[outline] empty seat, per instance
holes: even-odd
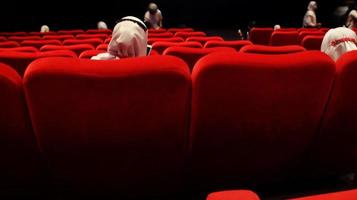
[[[7,39],[5,36],[0,36],[0,42],[4,42],[8,40]]]
[[[191,137],[191,166],[192,186],[204,189],[236,187],[237,185],[267,183],[282,180],[301,168],[297,166],[302,163],[302,157],[309,148],[312,141],[317,135],[318,128],[326,105],[335,73],[335,66],[333,61],[324,53],[316,51],[308,51],[293,54],[275,55],[247,54],[222,52],[209,54],[197,62],[192,73]]]
[[[35,132],[42,150],[46,156],[51,173],[55,182],[79,192],[83,192],[88,195],[98,192],[101,197],[107,195],[111,197],[116,194],[126,199],[135,197],[139,198],[154,199],[170,194],[174,194],[181,189],[183,165],[188,126],[188,117],[191,82],[188,67],[182,60],[169,56],[148,56],[144,57],[105,61],[97,61],[82,59],[65,59],[61,58],[41,59],[31,63],[24,78],[25,90]]]
[[[93,57],[94,56],[98,55],[99,53],[103,53],[107,51],[101,50],[85,50],[87,51],[83,51],[79,56],[79,58],[84,59],[89,59]]]
[[[273,31],[273,28],[252,28],[249,34],[249,40],[254,44],[265,45],[269,45],[270,38]]]
[[[25,36],[28,34],[25,32],[0,32],[0,35],[3,36],[8,36],[6,37],[13,36]]]
[[[7,39],[10,41],[15,41],[20,43],[25,40],[39,40],[42,38],[39,36],[11,36]]]
[[[301,31],[300,33],[299,31],[298,40],[298,44],[301,44],[303,40],[306,36],[324,36],[325,34],[325,32],[321,31]]]
[[[297,31],[297,29],[295,28],[281,28],[274,31],[278,32],[279,31],[284,32]]]
[[[247,45],[251,45],[253,43],[247,40],[236,40],[234,41],[208,41],[204,46],[204,48],[221,47],[231,47],[236,49],[236,51],[239,51],[243,46]]]
[[[60,34],[64,34],[75,35],[84,33],[84,31],[80,29],[75,29],[77,30],[60,30],[56,33]]]
[[[26,194],[25,190],[37,188],[42,176],[41,173],[43,170],[40,160],[40,155],[32,128],[24,96],[22,80],[15,70],[6,65],[1,63],[0,66],[0,92],[1,96],[0,101],[0,156],[1,160],[0,171],[0,190],[1,192],[0,197],[6,197],[3,199],[13,199],[14,195],[22,195]]]
[[[162,28],[158,29],[148,29],[148,33],[150,34],[155,33],[163,33],[167,32],[166,29]]]
[[[100,50],[105,51],[108,49],[108,44],[101,44],[97,46],[96,50]]]
[[[187,47],[202,48],[202,47],[201,43],[197,42],[156,42],[152,44],[152,49],[156,51],[160,54],[162,54],[168,47],[177,46]]]
[[[170,28],[166,31],[174,33],[179,32],[192,32],[195,30],[191,28]]]
[[[200,58],[213,52],[224,51],[236,52],[234,48],[225,47],[207,48],[199,48],[183,47],[173,46],[175,47],[170,47],[166,49],[163,53],[163,55],[172,55],[180,58],[184,60],[188,65],[190,69],[191,70],[192,70],[195,64]]]
[[[249,190],[231,190],[229,191],[223,191],[210,193],[207,197],[206,200],[260,200],[260,199],[257,194]]]
[[[290,31],[284,32],[276,31],[274,32],[273,32],[271,37],[270,44],[270,45],[275,46],[293,45],[299,45],[298,40],[298,32],[296,31]]]
[[[84,51],[89,50],[93,50],[95,49],[92,45],[88,44],[78,44],[76,45],[46,45],[40,48],[42,49],[39,49],[43,52],[57,50],[70,50],[76,53],[77,57],[78,56]]]
[[[13,41],[7,41],[3,42],[0,42],[0,48],[9,48],[18,47],[21,45],[17,42]]]
[[[195,41],[199,42],[204,46],[207,41],[223,41],[223,38],[219,36],[204,36],[200,37],[194,36],[193,37],[189,37],[185,40],[189,42],[190,41]]]
[[[47,45],[61,45],[61,42],[58,40],[25,40],[20,43],[21,46],[28,46],[37,47],[35,48],[40,49],[42,46]]]
[[[161,41],[166,42],[184,42],[184,38],[183,40],[181,37],[173,37],[169,38],[149,38],[148,40],[148,44],[150,44],[150,45],[154,43],[155,42]]]
[[[336,192],[329,193],[316,195],[313,195],[305,197],[295,198],[289,200],[353,200],[357,199],[357,189],[352,189],[354,190],[348,190]]]
[[[298,45],[279,46],[274,46],[256,45],[247,45],[243,47],[240,50],[241,53],[245,53],[264,54],[284,54],[295,53],[304,51],[306,50],[302,47]]]
[[[76,38],[72,35],[46,35],[42,38],[45,39],[49,39],[53,40],[51,39],[63,41],[67,39],[74,39]]]
[[[83,39],[98,38],[104,40],[109,36],[107,34],[103,34],[103,33],[101,34],[80,34],[76,35],[76,39]]]
[[[38,52],[39,50],[37,48],[28,46],[29,47],[20,47],[4,48],[0,48],[0,51],[13,51],[28,52]]]
[[[98,38],[93,38],[89,39],[68,39],[63,41],[63,45],[67,45],[84,44],[89,44],[95,47],[96,47],[104,42],[102,41],[104,40],[102,40]]]
[[[307,36],[302,40],[301,47],[302,45],[305,49],[310,50],[320,50],[321,48],[321,46],[324,36]]]
[[[319,29],[317,28],[300,28],[299,27],[298,32],[307,31],[319,31]]]
[[[101,34],[102,33],[106,34],[110,34],[113,32],[109,29],[90,29],[86,31],[86,33],[95,34]]]
[[[28,35],[40,36],[43,37],[41,36],[52,35],[56,35],[56,32],[52,31],[48,32],[29,32]]]
[[[173,37],[173,34],[170,32],[166,32],[162,33],[149,33],[148,37],[151,38],[169,38]]]
[[[180,37],[186,40],[188,37],[201,36],[206,36],[206,33],[198,31],[193,31],[191,32],[177,32],[173,35],[176,37]]]

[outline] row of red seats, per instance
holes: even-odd
[[[60,30],[56,32],[52,31],[48,32],[22,32],[24,31],[18,32],[0,32],[0,36],[7,36],[5,37],[14,36],[24,36],[31,35],[40,36],[55,35],[59,35],[68,34],[72,35],[83,34],[110,34],[113,32],[109,29],[104,29],[100,30],[96,29],[90,29],[86,31],[84,30],[78,29],[74,29],[76,30]]]
[[[30,64],[22,81],[15,71],[1,64],[0,95],[0,136],[1,161],[5,164],[0,165],[1,185],[38,180],[38,150],[46,162],[53,186],[75,192],[89,194],[100,191],[102,195],[115,193],[122,196],[155,199],[179,194],[185,187],[201,189],[222,187],[227,188],[235,185],[283,180],[289,176],[306,175],[315,168],[322,174],[327,173],[341,174],[357,170],[357,162],[353,159],[357,153],[356,142],[357,120],[356,103],[357,52],[346,53],[336,64],[324,53],[316,51],[308,51],[294,54],[276,55],[243,54],[228,52],[210,54],[199,60],[191,74],[186,64],[180,59],[169,56],[152,56],[101,62],[82,59],[58,58],[43,58]]]

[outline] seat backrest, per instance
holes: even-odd
[[[185,40],[180,37],[172,37],[170,38],[149,38],[148,40],[148,44],[151,45],[155,42],[160,42],[158,41],[167,42],[185,42],[183,41]]]
[[[94,56],[98,55],[98,54],[106,52],[107,51],[101,50],[85,50],[87,51],[83,51],[79,56],[79,58],[84,59],[90,59]]]
[[[270,44],[270,45],[275,46],[293,45],[298,45],[298,32],[296,31],[288,31],[284,32],[278,31],[274,31],[276,32],[273,32],[271,37]]]
[[[206,33],[199,31],[193,31],[189,32],[177,32],[173,35],[176,37],[180,37],[184,39],[187,39],[189,37],[200,36],[198,37],[202,36],[206,36]]]
[[[73,30],[60,30],[56,33],[61,34],[62,34],[69,35],[67,34],[72,35],[83,34],[84,32],[84,31],[80,29],[77,29]]]
[[[101,34],[102,33],[107,34],[111,34],[112,32],[112,30],[108,29],[90,29],[86,31],[86,33],[93,34]]]
[[[195,30],[192,28],[170,28],[166,31],[174,33],[179,32],[192,32]]]
[[[197,42],[162,42],[158,41],[160,42],[154,42],[152,45],[152,49],[156,51],[160,54],[161,54],[169,47],[178,46],[187,47],[202,48],[202,47],[201,43]]]
[[[41,47],[40,51],[43,52],[57,50],[70,50],[76,53],[77,57],[78,56],[84,51],[89,50],[93,50],[95,49],[92,45],[88,44],[78,44],[74,45],[60,45],[62,46],[56,45],[46,45],[42,47]]]
[[[301,31],[300,33],[299,31],[298,40],[298,44],[301,44],[303,39],[307,36],[314,36],[312,35],[319,36],[324,36],[325,34],[325,32],[321,31]]]
[[[241,53],[245,53],[264,54],[284,54],[295,53],[304,51],[306,50],[302,47],[298,45],[279,46],[275,46],[257,45],[247,45],[243,47],[240,50]]]
[[[149,33],[148,38],[169,38],[173,37],[173,33],[169,32],[165,32],[163,33]]]
[[[72,35],[46,35],[42,38],[45,39],[50,39],[59,40],[63,42],[64,40],[69,39],[74,39],[76,38]]]
[[[195,41],[199,42],[204,46],[207,41],[223,41],[223,38],[219,36],[202,36],[196,37],[198,36],[192,36],[194,37],[189,37],[185,40],[189,42],[190,41]]]
[[[250,31],[249,36],[249,40],[254,44],[265,45],[269,45],[270,38],[273,31],[273,28],[254,28]]]
[[[105,195],[115,192],[128,198],[135,196],[143,196],[147,199],[155,199],[156,195],[165,195],[181,189],[181,183],[185,149],[187,143],[190,90],[191,84],[189,71],[187,65],[180,59],[169,56],[148,56],[144,57],[105,61],[97,61],[82,59],[65,59],[61,58],[41,59],[31,64],[24,78],[25,91],[34,128],[40,146],[47,158],[53,177],[57,183],[61,183],[77,191],[82,191],[87,194],[105,191]]]
[[[63,41],[63,45],[67,45],[84,44],[89,44],[94,46],[95,47],[96,47],[104,42],[102,41],[104,40],[102,40],[98,38],[91,38],[89,39],[68,39]]]
[[[103,33],[94,34],[90,34],[86,33],[87,34],[80,34],[76,35],[76,39],[83,39],[98,38],[104,40],[108,37],[108,35]]]
[[[18,47],[21,45],[17,42],[13,41],[7,41],[3,42],[0,42],[0,48],[9,48]]]
[[[253,43],[247,40],[236,40],[234,41],[208,41],[204,46],[204,48],[221,47],[231,47],[236,49],[236,51],[239,51],[243,46],[247,45],[251,45]]]
[[[9,37],[12,36],[25,36],[28,34],[25,32],[0,32],[0,35],[3,36]]]
[[[0,36],[0,42],[4,42],[9,40],[4,36]]]
[[[20,43],[25,40],[39,40],[42,38],[39,36],[11,36],[7,39],[10,41],[15,41]]]
[[[229,190],[225,191],[222,191],[210,193],[207,197],[206,200],[260,200],[260,199],[257,194],[252,191],[248,190]]]
[[[15,70],[6,65],[1,63],[0,66],[0,92],[1,96],[0,101],[0,156],[1,160],[0,171],[0,187],[2,188],[1,197],[5,194],[4,188],[9,190],[16,189],[12,187],[17,187],[19,188],[35,186],[36,182],[40,179],[41,170],[40,155],[38,147],[36,143],[35,135],[33,133],[23,91],[23,87],[22,80]]]
[[[37,48],[28,46],[29,47],[20,47],[4,48],[0,48],[0,51],[12,51],[27,52],[38,52],[38,49]]]
[[[108,47],[108,44],[101,44],[97,46],[96,50],[107,51]]]
[[[310,50],[320,50],[321,48],[321,46],[324,36],[307,36],[302,40],[301,47],[302,45],[305,49]]]
[[[163,55],[172,55],[180,58],[184,60],[188,65],[190,69],[191,70],[192,70],[195,64],[200,58],[211,53],[221,51],[235,52],[237,51],[233,48],[226,47],[206,48],[197,48],[187,47],[183,47],[173,46],[175,47],[170,47],[166,49],[163,53]]]
[[[61,41],[57,40],[49,40],[43,39],[45,40],[25,40],[20,43],[21,46],[31,46],[36,48],[39,49],[43,46],[46,45],[60,45],[62,44]]]
[[[167,30],[163,28],[159,28],[161,29],[148,29],[148,32],[149,34],[154,33],[163,33],[167,32]]]
[[[307,51],[293,54],[273,55],[230,53],[213,53],[204,57],[197,62],[192,73],[191,138],[191,174],[193,187],[230,187],[238,183],[251,184],[267,183],[267,181],[275,181],[286,178],[302,162],[301,158],[317,134],[319,124],[328,99],[335,71],[335,64],[328,56],[321,52],[315,51]]]

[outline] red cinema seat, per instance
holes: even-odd
[[[96,50],[98,50],[107,51],[108,47],[108,44],[101,44],[97,46]]]
[[[69,39],[74,39],[76,38],[72,35],[46,35],[42,38],[44,39],[51,40],[59,40],[63,42],[64,40]]]
[[[200,43],[204,46],[206,42],[211,41],[224,41],[222,37],[218,36],[206,36],[198,37],[192,36],[194,37],[189,37],[185,40],[188,42],[193,41],[201,42]]]
[[[334,86],[322,125],[320,137],[316,139],[316,141],[313,160],[317,163],[317,167],[319,167],[319,171],[323,171],[326,173],[340,175],[346,173],[356,172],[357,168],[357,161],[354,159],[357,155],[357,148],[355,144],[357,137],[356,133],[357,129],[357,106],[356,102],[357,98],[357,91],[355,85],[357,82],[357,51],[351,51],[341,56],[336,63],[336,68],[337,74],[335,78]]]
[[[81,34],[85,33],[84,31],[80,29],[75,29],[77,30],[60,30],[56,33],[58,34],[73,35]]]
[[[28,46],[37,47],[35,48],[40,49],[42,46],[47,45],[61,45],[61,42],[58,40],[25,40],[20,43],[21,46]]]
[[[108,29],[90,29],[86,31],[86,33],[91,34],[112,34],[112,30]]]
[[[306,50],[302,47],[298,45],[279,46],[274,46],[256,45],[247,45],[243,47],[242,47],[239,52],[244,53],[263,54],[284,54],[295,53],[304,51]]]
[[[0,42],[3,42],[8,41],[6,37],[4,36],[0,36]]]
[[[40,180],[42,170],[40,160],[40,153],[37,146],[35,136],[32,130],[31,123],[28,112],[23,91],[23,87],[22,80],[15,70],[6,65],[1,63],[0,66],[0,92],[1,96],[0,101],[0,155],[1,159],[0,172],[0,177],[1,197],[6,196],[5,200],[15,195],[14,192],[17,187],[24,189],[27,187],[35,186],[36,182]],[[5,195],[6,191],[12,191],[9,197]]]
[[[223,191],[210,193],[207,197],[206,200],[260,200],[260,199],[257,194],[256,195],[253,191],[247,190],[230,190],[228,191]]]
[[[15,36],[25,36],[28,34],[25,32],[0,32],[0,35],[3,36],[8,36],[6,37]]]
[[[289,200],[356,200],[357,198],[357,189],[352,189],[354,190],[349,190],[336,192],[323,194],[315,195],[304,197],[297,198],[291,199]]]
[[[15,41],[20,43],[25,40],[39,40],[42,38],[39,36],[11,36],[7,39],[10,41]]]
[[[186,40],[189,37],[197,37],[206,36],[206,33],[198,31],[193,31],[191,32],[177,32],[173,35],[176,37],[180,37]]]
[[[155,42],[160,42],[158,41],[163,42],[185,42],[183,41],[185,40],[180,37],[172,37],[170,38],[149,38],[148,40],[148,44],[150,44],[150,45],[154,43]]]
[[[319,31],[319,29],[317,28],[300,28],[296,31],[300,32],[305,31]]]
[[[39,145],[46,156],[52,177],[56,183],[61,183],[79,193],[83,192],[88,195],[94,195],[98,192],[101,197],[106,195],[113,197],[112,193],[117,194],[125,199],[139,198],[152,199],[176,193],[181,190],[182,177],[187,136],[190,99],[191,78],[187,65],[180,59],[169,56],[149,56],[145,57],[105,61],[97,61],[82,59],[66,59],[60,58],[42,59],[32,63],[26,73],[24,79],[25,91],[35,133],[39,141]]]
[[[272,33],[273,33],[273,28],[252,28],[249,34],[249,40],[254,44],[265,45],[269,45],[270,38]]]
[[[298,44],[301,44],[303,40],[306,36],[324,36],[325,34],[325,32],[321,31],[301,31],[300,33],[299,31],[298,40]]]
[[[170,32],[166,32],[162,33],[149,33],[148,37],[151,38],[169,38],[173,37],[173,34]]]
[[[73,52],[67,51],[44,52],[27,52],[7,51],[0,51],[0,63],[4,63],[8,65],[17,71],[20,76],[22,77],[28,65],[33,61],[39,58],[48,57],[75,57],[75,55]]]
[[[28,35],[41,36],[42,37],[48,35],[56,35],[56,32],[52,31],[48,32],[29,32]]]
[[[38,52],[39,50],[37,48],[28,46],[29,47],[21,47],[5,48],[0,48],[0,51],[12,51],[27,52]]]
[[[157,33],[163,33],[167,32],[167,30],[163,28],[159,28],[161,29],[148,29],[148,33],[150,34]]]
[[[98,55],[98,54],[106,52],[107,51],[101,50],[85,50],[87,51],[83,51],[79,56],[79,58],[84,59],[90,59],[94,56]]]
[[[62,46],[56,45],[46,45],[42,47],[41,47],[40,51],[44,52],[56,50],[69,50],[75,52],[75,53],[78,57],[83,51],[89,50],[93,50],[95,49],[92,45],[88,44],[79,44],[75,45],[60,45]]]
[[[299,31],[295,28],[281,28],[274,31],[276,31],[276,32],[280,31],[281,32],[286,32],[295,31]]]
[[[208,55],[199,60],[192,71],[192,78],[191,133],[190,154],[191,184],[198,189],[210,189],[220,187],[237,187],[237,184],[250,184],[269,183],[289,177],[300,168],[294,168],[303,162],[303,157],[318,133],[318,129],[329,95],[335,72],[335,64],[326,54],[316,51],[308,51],[293,54],[273,55],[250,54],[221,52]]]
[[[202,47],[201,43],[197,42],[156,42],[152,44],[152,49],[156,51],[160,54],[161,54],[169,47],[178,46],[185,47],[202,48]]]
[[[17,42],[13,41],[7,41],[3,42],[0,42],[0,48],[9,48],[18,47],[21,45]]]
[[[64,40],[63,45],[67,45],[84,44],[89,44],[95,47],[96,47],[104,42],[102,41],[104,40],[102,40],[98,38],[93,38],[89,39],[70,39]]]
[[[104,43],[107,44],[109,44],[112,38],[113,37],[107,37],[109,38],[105,39]]]
[[[173,46],[175,47],[170,47],[166,49],[163,53],[163,55],[172,55],[180,58],[186,62],[191,70],[192,70],[196,62],[202,57],[211,53],[221,51],[236,52],[234,48],[225,47],[207,48],[197,48],[187,47],[183,47]]]
[[[208,41],[204,46],[204,48],[221,47],[228,47],[235,48],[237,52],[238,51],[244,46],[246,45],[250,45],[253,43],[247,40],[236,40],[234,41]]]
[[[325,32],[325,33],[331,28],[321,28],[318,30]]]
[[[324,36],[307,36],[302,40],[301,47],[302,45],[305,49],[310,50],[320,50],[321,48],[321,46]]]
[[[296,31],[288,31],[286,32],[276,31],[274,32],[273,32],[271,37],[270,44],[270,45],[275,46],[293,45],[299,45],[298,40],[298,32]]]
[[[101,34],[80,34],[76,35],[76,39],[83,39],[98,38],[104,40],[109,36],[107,34],[103,34],[103,33]]]
[[[170,28],[166,31],[174,33],[179,32],[192,32],[195,30],[191,28]]]

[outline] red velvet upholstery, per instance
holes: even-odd
[[[38,138],[39,144],[47,159],[55,180],[79,191],[83,190],[86,194],[103,190],[102,195],[106,195],[113,191],[125,196],[143,196],[147,199],[155,199],[154,195],[163,196],[181,189],[181,184],[184,155],[187,137],[191,84],[190,75],[187,65],[180,59],[169,56],[148,56],[145,57],[106,61],[97,61],[81,59],[65,59],[57,58],[37,60],[31,64],[24,78],[25,91],[35,132]]]
[[[77,44],[75,45],[60,45],[62,46],[56,45],[47,45],[43,46],[40,50],[43,52],[57,50],[70,50],[76,53],[77,57],[78,56],[84,51],[89,50],[93,50],[95,49],[92,45],[88,44]]]
[[[106,34],[110,34],[113,32],[109,29],[90,29],[86,31],[86,33],[93,34],[103,34],[101,33]]]
[[[173,37],[173,34],[170,32],[166,32],[162,33],[149,33],[148,37],[151,38],[169,38]]]
[[[195,30],[191,28],[170,28],[166,31],[174,33],[179,32],[192,32]]]
[[[323,194],[310,196],[306,197],[304,197],[292,199],[290,200],[356,200],[357,198],[357,189],[353,189],[355,190],[351,190],[336,192]]]
[[[0,48],[0,51],[12,51],[27,52],[38,52],[38,49],[37,48],[28,46],[29,47],[20,47],[4,48]]]
[[[164,51],[163,55],[172,55],[180,58],[184,60],[188,65],[190,69],[191,70],[192,70],[195,64],[200,58],[213,52],[224,51],[236,52],[234,48],[225,47],[207,48],[197,48],[185,47],[181,47],[173,46],[175,47],[170,47],[168,48]]]
[[[76,29],[78,30],[61,30],[56,33],[61,34],[62,34],[69,35],[67,34],[71,35],[75,35],[84,33],[84,31],[80,29]]]
[[[156,42],[152,44],[152,46],[153,50],[157,51],[160,55],[161,54],[169,47],[178,46],[185,47],[202,48],[202,47],[201,43],[197,42]]]
[[[98,38],[104,40],[108,37],[108,34],[100,33],[102,34],[80,34],[76,35],[76,39],[83,39]]]
[[[191,142],[192,184],[196,187],[206,187],[231,186],[238,183],[257,183],[276,180],[287,176],[289,170],[300,163],[302,157],[316,135],[332,84],[335,71],[334,62],[324,53],[316,51],[307,51],[295,54],[273,55],[231,53],[213,53],[204,57],[197,62],[192,73],[193,84],[191,126]]]
[[[200,37],[192,36],[194,37],[189,37],[185,40],[189,42],[190,41],[195,41],[199,42],[204,46],[207,41],[223,41],[223,38],[219,36],[204,36]]]
[[[39,178],[41,169],[40,166],[39,153],[34,135],[32,131],[31,124],[28,114],[23,92],[23,87],[21,78],[16,71],[4,64],[0,64],[0,92],[1,96],[0,101],[0,156],[1,160],[0,171],[0,184],[1,192],[0,196],[4,198],[5,188],[11,191],[15,187],[20,187],[22,188],[34,184]],[[9,199],[8,195],[5,199]]]
[[[92,38],[90,39],[70,39],[64,40],[63,45],[67,45],[84,44],[89,44],[93,46],[93,47],[97,47],[99,45],[103,43],[103,40],[102,40],[98,38]]]
[[[270,45],[275,46],[293,45],[298,45],[298,32],[296,31],[288,31],[286,32],[277,31],[273,32],[271,37],[270,44]]]
[[[239,51],[243,46],[247,45],[251,45],[253,43],[247,40],[236,40],[234,41],[208,41],[204,46],[204,48],[221,47],[231,47],[236,49],[236,51]]]
[[[194,31],[190,32],[177,32],[173,35],[176,37],[180,37],[184,39],[187,39],[189,37],[197,37],[206,36],[206,33],[198,31]]]
[[[274,31],[275,32],[286,32],[295,31],[299,31],[295,28],[281,28]]]
[[[74,39],[76,38],[72,35],[46,35],[42,38],[45,39],[51,39],[51,40],[53,39],[63,41],[67,39]]]
[[[13,41],[7,41],[3,42],[0,42],[0,48],[9,48],[18,47],[21,45],[17,42]]]
[[[10,41],[15,41],[20,43],[25,40],[39,40],[42,38],[39,36],[11,36],[7,39]]]
[[[247,190],[232,190],[230,191],[213,192],[207,196],[206,200],[260,200],[260,197],[259,199],[258,195],[251,191]]]
[[[0,35],[3,36],[24,36],[28,34],[25,32],[0,32]]]
[[[317,162],[319,170],[331,173],[341,173],[356,172],[357,168],[357,163],[355,158],[357,155],[357,148],[356,143],[357,137],[356,133],[357,129],[357,90],[355,86],[357,83],[357,51],[353,51],[345,54],[340,57],[336,64],[337,74],[335,80],[334,87],[326,113],[322,125],[321,133],[314,146],[316,151],[313,160]]]
[[[254,44],[265,45],[269,45],[271,35],[273,31],[273,28],[254,28],[250,31],[249,36],[249,40]]]
[[[154,33],[163,33],[167,32],[167,30],[163,28],[159,28],[161,29],[149,29],[148,32],[149,34]]]
[[[321,48],[321,46],[324,36],[305,36],[301,44],[305,49],[310,50],[320,50]]]
[[[61,45],[62,43],[58,40],[25,40],[20,43],[21,46],[28,46],[37,47],[35,48],[40,49],[42,46],[47,45]]]
[[[98,55],[99,53],[103,53],[107,51],[101,50],[85,50],[87,51],[83,51],[79,56],[79,58],[84,59],[89,59],[94,56]]]
[[[48,31],[50,32],[29,32],[28,35],[30,35],[41,36],[41,37],[49,35],[56,35],[57,33],[53,31]]]
[[[150,44],[150,45],[154,43],[155,42],[160,42],[158,41],[163,42],[184,42],[184,40],[180,37],[173,37],[169,38],[149,38],[148,40],[148,44]]]
[[[112,38],[111,37],[107,37],[109,38],[105,39],[104,43],[107,44],[109,44]]]
[[[298,45],[280,46],[274,46],[256,45],[247,45],[243,47],[240,50],[241,53],[245,53],[264,54],[284,54],[295,53],[304,51],[306,50],[302,47]]]
[[[28,65],[33,61],[39,58],[46,57],[75,57],[75,56],[74,52],[61,50],[62,51],[42,52],[31,53],[29,52],[6,51],[0,51],[0,63],[4,63],[8,65],[17,71],[20,76],[22,77]]]
[[[96,50],[100,50],[107,51],[108,47],[108,44],[101,44],[97,46]]]
[[[298,32],[307,31],[319,31],[319,29],[317,28],[300,28],[299,27]]]
[[[5,36],[0,36],[0,42],[4,42],[8,40],[7,39]]]
[[[325,32],[321,31],[301,31],[300,33],[299,31],[298,40],[298,44],[301,44],[303,40],[306,36],[314,36],[312,35],[319,36],[324,36],[325,34]]]

